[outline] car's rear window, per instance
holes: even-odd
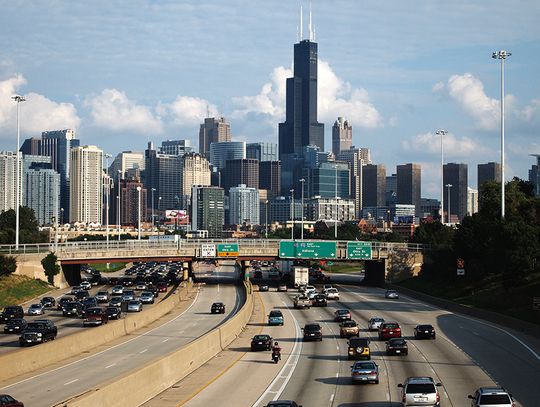
[[[386,323],[382,326],[385,328],[391,329],[395,329],[399,327],[400,326],[396,323]]]
[[[282,317],[282,313],[279,311],[271,311],[269,315],[271,317]]]
[[[345,321],[343,324],[344,327],[355,327],[357,326],[356,322],[352,321]]]
[[[266,335],[256,335],[254,338],[254,340],[262,341],[263,340],[268,340],[268,336]]]
[[[510,404],[511,402],[509,396],[505,394],[496,394],[494,395],[482,395],[480,399],[480,405],[501,405]]]
[[[306,325],[305,327],[305,331],[319,331],[321,329],[319,325]]]
[[[401,345],[405,343],[405,340],[401,338],[393,338],[389,341],[390,345]]]
[[[421,330],[430,330],[434,328],[430,325],[420,325],[417,327]]]
[[[375,365],[373,363],[367,362],[365,363],[356,363],[355,365],[355,369],[375,369]]]
[[[406,392],[408,394],[421,394],[434,393],[436,392],[435,387],[433,384],[427,383],[411,383],[407,385]]]

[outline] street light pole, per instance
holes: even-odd
[[[154,231],[154,191],[156,191],[156,189],[155,188],[151,188],[151,197],[152,205],[151,209],[152,227],[152,235]]]
[[[492,54],[492,58],[501,60],[501,126],[501,219],[504,219],[505,215],[505,171],[504,145],[505,127],[505,110],[504,93],[505,95],[504,86],[504,62],[506,58],[511,56],[512,54],[503,49]]]
[[[138,198],[138,240],[141,240],[141,189],[143,189],[139,186],[137,186]]]
[[[110,187],[109,172],[108,159],[113,157],[111,156],[113,155],[105,153],[106,165],[106,179],[107,183],[106,188],[106,208],[105,212],[106,222],[106,244],[108,248],[109,242],[109,217],[110,195]]]
[[[20,196],[21,192],[20,177],[20,118],[20,103],[26,101],[25,97],[18,95],[16,95],[11,98],[17,103],[17,139],[16,162],[16,186],[15,190],[16,194],[15,206],[16,212],[15,239],[15,250],[19,249],[20,211]]]
[[[303,177],[301,180],[300,178],[301,186],[301,240],[305,239],[304,238],[304,186],[305,180]]]
[[[265,201],[265,238],[268,239],[268,202],[270,201],[266,200]]]
[[[439,135],[441,140],[441,172],[440,176],[441,186],[441,211],[440,215],[441,223],[445,224],[444,223],[444,170],[443,149],[443,138],[448,132],[445,130],[441,129],[436,131],[436,135]]]
[[[121,188],[122,190],[121,183],[121,179],[122,171],[118,169],[118,193],[117,197],[118,201],[117,209],[118,233],[118,241],[122,240],[121,239]]]
[[[336,165],[334,166],[335,170],[335,217],[336,217],[335,221],[335,225],[334,229],[335,238],[337,241],[337,228],[338,210],[338,198],[337,191],[338,189],[337,184],[338,186],[337,177],[337,172],[338,166]]]
[[[295,226],[294,217],[294,189],[292,189],[290,190],[291,194],[291,219],[292,223],[291,232],[291,240],[294,240],[294,224]]]
[[[452,223],[451,222],[450,201],[450,189],[452,186],[452,184],[446,184],[445,186],[447,187],[448,191],[447,201],[448,203],[448,214],[447,221],[448,219],[448,224]]]

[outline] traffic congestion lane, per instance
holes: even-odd
[[[11,394],[15,397],[24,401],[28,406],[50,406],[105,383],[142,365],[165,355],[211,330],[232,316],[238,309],[243,300],[241,290],[233,286],[222,286],[220,297],[227,305],[228,312],[224,314],[211,315],[209,311],[212,303],[218,295],[216,286],[207,285],[202,287],[198,297],[189,309],[178,317],[140,336],[135,336],[127,341],[96,354],[42,374],[28,378],[23,381],[4,387],[0,391]]]

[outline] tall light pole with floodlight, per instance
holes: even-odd
[[[303,178],[299,180],[301,183],[301,240],[305,239],[304,238],[304,189],[305,179]]]
[[[16,95],[11,98],[17,103],[17,139],[16,162],[16,186],[15,190],[16,196],[15,204],[16,208],[15,233],[15,250],[19,250],[19,241],[20,219],[20,197],[21,193],[20,176],[20,135],[20,103],[26,101],[25,96]]]
[[[290,190],[291,194],[291,212],[290,210],[292,226],[291,229],[291,240],[294,240],[294,224],[295,226],[294,217],[294,189],[292,189]]]
[[[118,232],[118,241],[122,240],[121,239],[121,188],[122,190],[121,180],[122,170],[118,170],[118,193],[117,198],[118,202],[117,209]]]
[[[337,177],[338,171],[338,166],[336,165],[334,166],[335,170],[335,225],[334,229],[335,239],[337,240],[338,233],[337,232],[338,211],[338,193],[337,195],[338,187],[338,175]]]
[[[268,239],[268,202],[270,201],[266,200],[265,201],[265,238]]]
[[[448,191],[447,194],[448,209],[448,217],[447,215],[448,224],[452,223],[451,222],[450,202],[450,190],[453,185],[451,184],[446,184],[447,190]]]
[[[137,186],[138,198],[138,240],[141,240],[141,190],[142,190],[141,186]]]
[[[444,174],[443,145],[443,138],[448,132],[445,130],[440,129],[436,131],[436,135],[439,135],[441,140],[441,172],[440,176],[441,186],[441,207],[440,205],[441,214],[440,212],[441,218],[441,223],[445,224],[444,223]]]
[[[154,227],[154,193],[156,190],[155,188],[151,188],[151,213],[152,233],[153,235]]]
[[[505,126],[505,107],[504,96],[505,92],[504,87],[504,62],[506,58],[512,56],[511,52],[504,50],[500,50],[492,53],[492,58],[501,60],[501,112],[500,110],[501,127],[500,132],[501,130],[501,219],[504,219],[505,215],[505,177],[504,173],[505,167],[504,146]]]

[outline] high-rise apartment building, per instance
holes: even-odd
[[[0,152],[0,213],[12,209],[16,209],[16,192],[17,188],[16,186],[17,156],[16,152]],[[19,183],[19,200],[19,204],[23,204],[22,195],[22,182]],[[19,163],[19,167],[20,181],[22,180],[22,159]]]
[[[354,200],[350,199],[342,199],[315,197],[306,201],[306,220],[314,221],[323,220],[336,220],[340,222],[349,221],[356,219],[355,206]]]
[[[209,158],[211,143],[231,142],[231,132],[230,125],[223,116],[219,118],[205,118],[204,123],[200,125],[199,138],[199,153]]]
[[[530,170],[528,171],[528,175],[529,181],[533,185],[534,191],[536,196],[540,196],[540,154],[531,154],[531,156],[535,157],[537,161],[536,165],[532,165]]]
[[[301,220],[302,212],[301,199],[296,199],[292,200],[290,195],[286,196],[279,196],[269,201],[269,223],[278,222],[283,223],[290,222],[292,218],[296,221]]]
[[[483,164],[478,164],[477,169],[477,185],[479,192],[483,184],[488,181],[492,181],[501,182],[501,167],[500,163],[494,162],[491,162]]]
[[[473,214],[478,212],[479,206],[479,190],[468,187],[467,198],[467,216],[472,216]]]
[[[368,164],[363,167],[362,176],[362,207],[381,207],[385,206],[386,180],[386,170],[384,165],[378,164]]]
[[[421,216],[421,165],[417,164],[410,163],[397,166],[397,203],[402,204],[410,204],[415,205],[416,216]]]
[[[356,218],[361,218],[362,202],[362,170],[364,165],[371,164],[370,151],[366,148],[355,148],[353,147],[346,150],[342,150],[336,157],[337,161],[346,162],[349,166],[349,180],[351,192],[351,196],[355,202]]]
[[[125,151],[118,154],[115,158],[111,164],[109,168],[109,176],[114,179],[117,179],[120,170],[121,179],[125,177],[127,172],[132,169],[137,169],[140,171],[145,171],[145,157],[143,152]]]
[[[347,120],[342,117],[338,117],[334,124],[332,128],[332,151],[336,157],[344,150],[349,150],[352,146],[352,127]]]
[[[121,201],[120,207],[121,211],[121,224],[137,227],[140,218],[141,222],[146,221],[147,207],[148,197],[149,193],[139,178],[131,178],[123,179],[120,185],[121,189],[120,193]],[[140,213],[138,212],[139,208],[139,193],[140,195]]]
[[[154,148],[153,143],[148,143],[148,147],[145,151],[145,185],[149,192],[154,188],[154,193],[155,197],[158,201],[158,210],[163,211],[169,209],[182,209],[182,198],[183,184],[182,180],[183,164],[183,160],[181,156],[158,153]],[[151,193],[148,193],[147,199],[151,199]],[[147,202],[147,206],[152,206],[152,202]]]
[[[192,230],[207,230],[209,238],[221,238],[223,234],[223,225],[225,224],[224,213],[224,189],[213,186],[207,186],[193,185],[192,190],[191,220],[192,224]]]
[[[183,164],[182,169],[182,191],[183,207],[186,208],[190,205],[191,201],[192,185],[200,185],[207,186],[211,185],[211,173],[209,161],[202,155],[198,153],[189,153],[182,156],[182,160]]]
[[[278,160],[278,146],[276,143],[262,142],[255,143],[250,143],[246,144],[246,158],[258,159],[260,163],[267,161],[274,161]]]
[[[103,184],[103,151],[96,146],[86,145],[72,148],[70,156],[70,169],[69,173],[70,187],[70,221],[75,222],[102,224]]]
[[[234,159],[232,160],[227,160],[225,168],[222,174],[222,184],[226,194],[228,195],[230,188],[243,184],[251,188],[259,189],[259,161],[255,159]]]
[[[444,196],[445,210],[447,214],[446,220],[450,219],[450,224],[455,221],[460,222],[466,216],[467,212],[468,182],[468,169],[467,164],[448,163],[443,166],[443,172]],[[448,208],[448,193],[450,193],[450,208]],[[451,187],[447,187],[447,185],[451,185]]]
[[[259,188],[264,189],[269,191],[269,199],[279,195],[281,190],[281,161],[263,161],[259,163]]]
[[[182,156],[186,154],[194,152],[194,150],[191,145],[191,141],[187,139],[183,140],[170,140],[162,141],[162,144],[160,148],[160,153],[165,154]]]
[[[256,225],[260,225],[260,208],[259,191],[254,188],[250,188],[243,184],[233,187],[231,187],[229,191],[229,224],[236,225],[247,224]]]
[[[213,168],[218,169],[216,170],[221,171],[225,168],[227,160],[246,159],[246,142],[213,142],[210,146],[210,162]]]
[[[305,189],[304,192],[305,198],[319,197],[326,198],[335,198],[336,196],[342,199],[350,199],[349,170],[348,163],[336,162],[321,163],[318,168],[304,168]],[[295,197],[301,198],[301,188],[295,191]]]

